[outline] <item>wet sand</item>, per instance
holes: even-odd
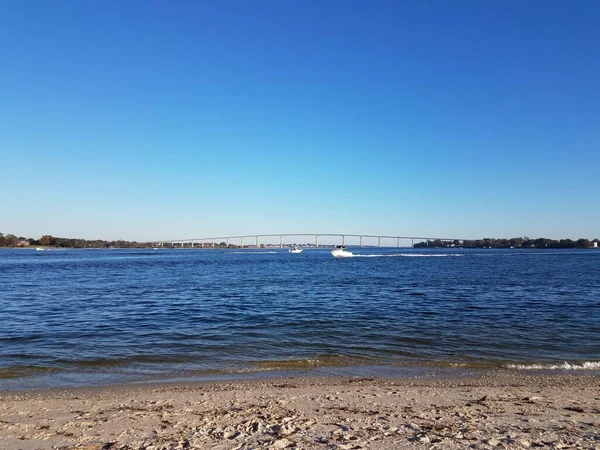
[[[504,371],[471,378],[386,379],[354,378],[283,378],[263,380],[174,384],[154,384],[0,393],[0,449],[85,449],[89,450],[146,449],[357,449],[555,448],[583,448],[600,450],[600,376],[584,375],[535,375]]]

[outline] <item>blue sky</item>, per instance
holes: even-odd
[[[464,237],[600,237],[600,27],[600,3],[593,1],[261,1],[208,2],[126,1],[0,2],[0,148],[1,232],[35,237],[44,234],[89,238],[157,239],[271,232],[333,232]]]

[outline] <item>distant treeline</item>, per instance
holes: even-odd
[[[74,238],[62,238],[49,235],[45,235],[38,239],[19,237],[12,234],[6,234],[0,233],[0,247],[21,247],[36,246],[66,248],[151,248],[157,243],[151,242],[144,242],[117,240],[116,241],[96,240],[90,240]],[[215,242],[214,247],[221,248],[227,247],[227,243],[223,241],[219,243]],[[236,248],[240,246],[230,244],[228,248]],[[172,247],[172,244],[165,244],[165,247]],[[175,245],[180,248],[182,244],[178,243]],[[184,245],[189,248],[189,242]]]
[[[519,237],[508,239],[500,239],[488,238],[477,240],[432,240],[416,243],[413,247],[420,248],[435,248],[450,247],[473,248],[561,248],[565,249],[572,248],[588,248],[600,246],[599,239],[590,240],[582,238],[575,241],[570,239],[564,239],[556,240],[544,238],[531,239],[527,237]]]
[[[66,248],[145,248],[152,247],[152,243],[142,243],[134,241],[127,241],[119,240],[115,241],[95,240],[91,240],[71,238],[62,238],[49,235],[45,235],[38,239],[19,237],[12,234],[5,235],[0,232],[0,247],[16,247],[39,246],[44,246]]]

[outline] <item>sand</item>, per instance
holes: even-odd
[[[384,379],[346,378],[285,378],[254,381],[217,382],[177,384],[150,384],[94,388],[0,393],[0,449],[85,449],[89,450],[146,449],[372,449],[537,448],[577,448],[600,449],[600,376],[584,375],[535,375],[507,371],[470,378]]]

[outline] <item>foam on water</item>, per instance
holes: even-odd
[[[415,254],[410,253],[406,254],[402,254],[399,256],[410,257],[461,257],[465,255],[461,254]]]
[[[352,254],[351,257],[453,257],[464,256],[461,254],[422,254],[404,253],[399,254]]]
[[[600,370],[600,362],[592,362],[588,361],[581,364],[573,364],[566,362],[559,364],[510,364],[506,366],[507,368],[521,370]]]

